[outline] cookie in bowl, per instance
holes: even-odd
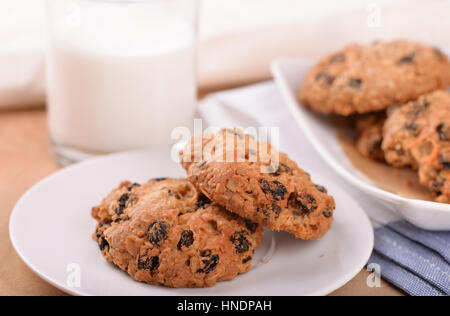
[[[316,111],[327,114],[337,114],[347,116],[355,114],[363,114],[385,110],[393,104],[402,104],[439,89],[443,89],[450,84],[450,63],[447,56],[438,49],[421,44],[403,40],[387,42],[380,42],[369,45],[351,45],[326,57],[309,71],[299,93],[299,98],[302,104]]]
[[[421,97],[417,100],[391,109],[383,129],[383,140],[382,147],[387,163],[397,167],[411,167],[418,170],[420,183],[433,191],[437,196],[437,202],[450,203],[450,93],[444,89]]]
[[[381,162],[384,162],[384,151],[382,150],[383,132],[383,128],[385,120],[386,119],[384,113],[379,114],[371,114],[357,119],[356,128],[359,134],[356,143],[356,147],[359,153],[363,156],[370,159]]]
[[[141,185],[124,182],[107,196],[100,205],[92,208],[92,215],[98,222],[97,229],[93,236],[106,260],[114,264],[127,273],[135,280],[151,284],[179,288],[210,287],[221,281],[233,280],[237,275],[247,272],[251,267],[254,252],[260,245],[263,234],[262,227],[227,211],[199,193],[191,183],[184,179],[155,179]]]

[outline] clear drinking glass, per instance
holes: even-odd
[[[197,97],[196,80],[196,45],[198,0],[48,0],[49,34],[47,61],[48,122],[53,149],[58,160],[63,165],[95,155],[167,144],[171,143],[171,131],[178,126],[191,127]]]

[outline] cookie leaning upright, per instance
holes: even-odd
[[[365,157],[377,161],[384,162],[384,152],[381,147],[383,139],[383,134],[382,130],[386,119],[384,113],[378,113],[376,114],[370,114],[363,117],[357,119],[356,124],[356,128],[359,132],[359,136],[356,143],[356,147],[359,153]]]
[[[384,110],[394,104],[402,104],[415,99],[424,94],[450,86],[450,63],[447,56],[437,49],[420,44],[406,41],[394,41],[392,42],[382,42],[366,46],[356,45],[351,45],[325,58],[308,73],[299,93],[299,99],[304,105],[322,113],[329,114],[352,115]]]
[[[206,134],[195,136],[185,148],[182,154],[182,165],[186,170],[190,181],[195,184],[198,189],[214,202],[243,217],[276,231],[286,231],[302,239],[318,239],[325,235],[331,227],[335,205],[334,199],[329,195],[324,187],[316,185],[311,181],[310,176],[297,166],[287,155],[279,153],[268,144],[259,142],[237,130],[224,130],[216,134]],[[273,153],[266,159],[265,153]]]
[[[397,167],[412,167],[419,170],[419,178],[421,183],[429,188],[438,196],[437,201],[450,204],[450,92],[442,90],[421,97],[417,101],[413,101],[401,106],[395,107],[388,112],[388,118],[383,128],[383,139],[382,148],[385,153],[386,161],[390,164]]]
[[[191,183],[184,179],[156,179],[142,185],[125,182],[107,196],[100,205],[92,209],[92,214],[98,223],[96,232],[93,236],[98,243],[101,251],[108,262],[112,262],[131,276],[135,280],[152,284],[158,284],[173,287],[206,287],[215,285],[219,281],[233,280],[238,274],[246,272],[250,269],[254,251],[259,247],[263,234],[262,228],[258,225],[245,220],[213,203],[197,191]]]

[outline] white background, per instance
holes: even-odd
[[[199,80],[201,87],[219,87],[235,80],[242,83],[269,77],[268,63],[275,57],[282,55],[293,55],[311,58],[316,58],[332,49],[336,49],[350,42],[367,42],[376,39],[383,39],[403,37],[427,42],[437,46],[450,47],[450,0],[444,0],[304,0],[203,0],[200,23]],[[44,103],[44,73],[45,67],[43,59],[45,48],[45,0],[0,0],[0,83],[0,108]],[[375,19],[380,25],[370,25]]]

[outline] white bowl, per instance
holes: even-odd
[[[379,188],[352,165],[338,142],[335,128],[324,118],[309,111],[299,103],[297,95],[303,79],[314,63],[309,60],[283,58],[273,62],[272,71],[283,98],[297,123],[316,150],[335,171],[350,184],[373,197],[381,201],[391,210],[418,227],[430,230],[450,230],[450,205],[422,200],[417,200],[405,198]]]

